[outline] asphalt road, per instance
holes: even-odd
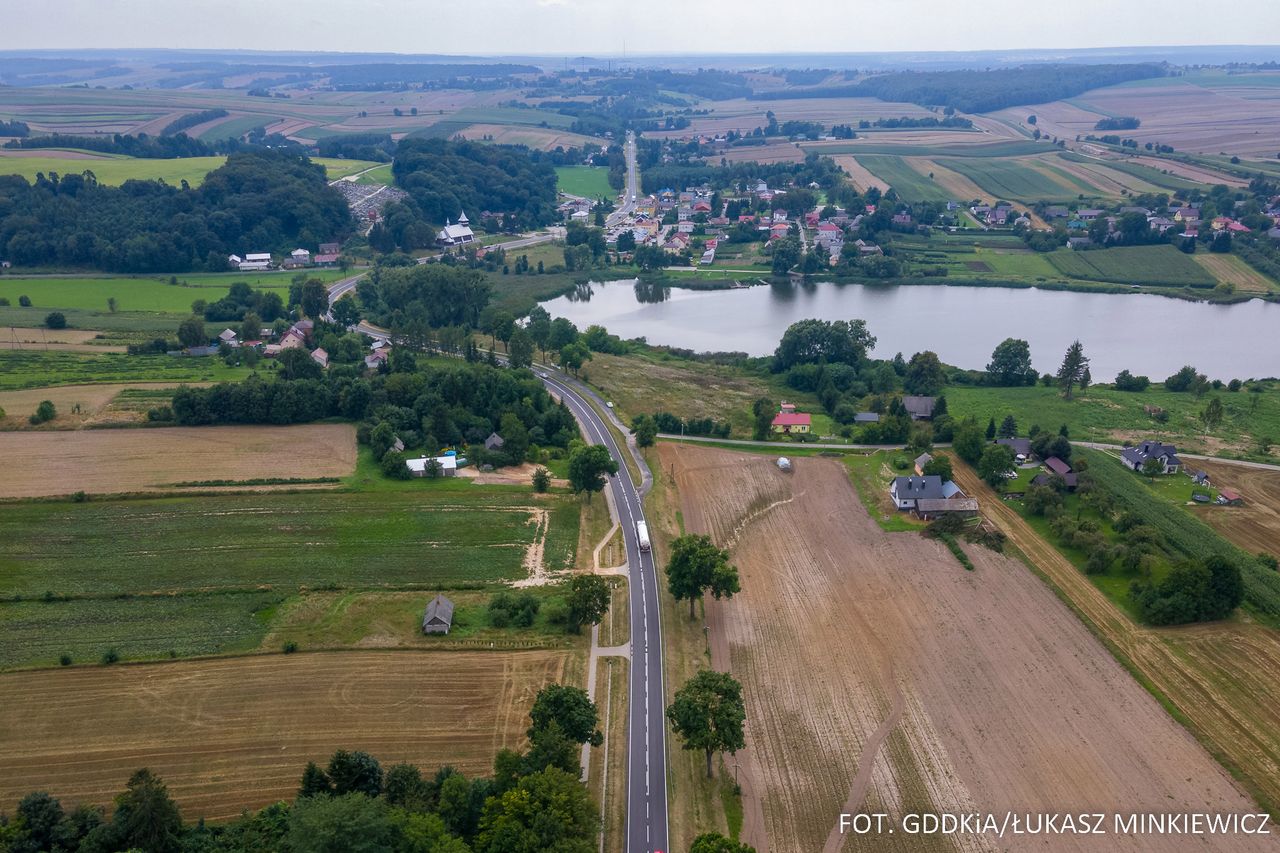
[[[624,145],[624,152],[627,164],[626,184],[623,192],[621,204],[611,213],[606,221],[606,226],[611,227],[619,223],[636,208],[639,195],[639,189],[635,138],[633,132],[628,131],[627,137]]]
[[[668,846],[666,721],[664,683],[657,575],[652,553],[639,551],[636,534],[636,522],[644,520],[641,496],[626,464],[626,448],[620,448],[600,414],[583,397],[592,396],[602,408],[604,402],[579,383],[550,371],[539,371],[547,387],[561,398],[583,425],[584,438],[591,443],[605,445],[619,466],[619,473],[608,482],[619,515],[629,564],[631,658],[628,719],[626,845],[627,853],[666,853]]]

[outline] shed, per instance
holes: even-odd
[[[924,453],[914,459],[914,469],[917,474],[923,476],[924,474],[924,469],[933,459],[932,455],[928,453]]]
[[[1225,505],[1240,505],[1244,502],[1242,496],[1232,490],[1223,488],[1219,490],[1219,497],[1218,502]]]
[[[931,419],[936,405],[936,398],[929,396],[921,396],[907,395],[902,398],[902,405],[913,420]]]
[[[442,595],[439,594],[428,604],[423,618],[422,629],[424,634],[448,634],[450,630],[454,608],[453,603]]]
[[[1072,471],[1071,466],[1058,457],[1054,456],[1045,460],[1044,466],[1052,472],[1060,476],[1064,476]]]
[[[880,420],[880,414],[873,412],[856,412],[854,420],[855,423],[878,423]]]
[[[486,450],[493,451],[501,451],[505,444],[505,440],[496,432],[492,432],[484,441],[484,446]]]
[[[948,499],[937,499],[923,498],[916,501],[915,511],[920,517],[925,519],[946,514],[968,517],[977,516],[979,508],[978,501],[973,498],[964,498],[959,497]]]

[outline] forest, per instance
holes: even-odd
[[[392,170],[397,184],[409,194],[409,207],[417,218],[442,225],[447,219],[457,219],[462,211],[477,222],[485,210],[504,215],[510,227],[529,228],[548,224],[556,217],[556,175],[551,164],[534,161],[527,149],[465,141],[456,142],[440,139],[406,138],[397,148]]]
[[[213,156],[264,147],[302,151],[302,146],[277,134],[268,136],[262,133],[250,134],[250,141],[233,138],[207,142],[176,131],[171,124],[158,137],[143,133],[106,136],[78,136],[58,133],[14,139],[5,144],[4,148],[39,149],[78,149],[148,159],[166,159]],[[181,124],[192,116],[176,120],[173,125]]]
[[[0,176],[0,255],[16,265],[94,268],[112,272],[141,273],[226,269],[228,254],[252,251],[286,252],[301,245],[314,250],[320,242],[343,239],[353,227],[345,198],[327,184],[323,168],[296,154],[263,149],[234,153],[196,189],[172,187],[162,182],[132,180],[119,187],[101,186],[91,173],[41,176],[33,185],[21,176]]]
[[[1133,80],[1165,76],[1166,70],[1162,65],[1151,63],[1134,64],[1060,65],[1051,64],[989,70],[958,70],[925,72],[905,71],[878,75],[858,83],[811,89],[763,93],[751,97],[759,99],[872,96],[885,101],[916,103],[926,106],[940,106],[971,113],[987,112],[1017,105],[1043,103],[1072,97],[1086,91]]]

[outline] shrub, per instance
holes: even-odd
[[[72,656],[64,653],[60,656],[59,661],[60,665],[65,667],[71,665],[73,661]]]
[[[66,316],[61,312],[54,311],[46,315],[45,322],[46,327],[50,329],[65,329],[67,326]]]
[[[104,652],[101,659],[101,663],[104,665],[110,665],[118,662],[120,658],[118,651],[114,647]]]
[[[19,305],[22,307],[32,307],[32,302],[30,297],[24,294],[19,296]]]
[[[35,413],[29,417],[30,424],[37,425],[49,421],[55,418],[57,414],[55,406],[51,401],[45,400],[39,404]]]
[[[294,641],[290,640],[285,642],[282,647],[282,652],[285,654],[291,654],[298,651],[298,644]]]
[[[518,595],[505,591],[496,594],[490,602],[488,609],[490,623],[493,627],[502,628],[510,626],[525,628],[532,626],[541,605],[539,599],[531,593],[525,592]]]

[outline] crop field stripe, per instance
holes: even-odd
[[[1131,284],[1161,284],[1175,286],[1213,287],[1217,280],[1191,258],[1169,245],[1125,247],[1091,251],[1058,250],[1047,255],[1049,262],[1064,275],[1078,279]]]
[[[945,201],[951,197],[946,191],[926,174],[922,174],[900,156],[872,154],[861,156],[857,159],[866,169],[896,190],[903,199],[909,201]]]

